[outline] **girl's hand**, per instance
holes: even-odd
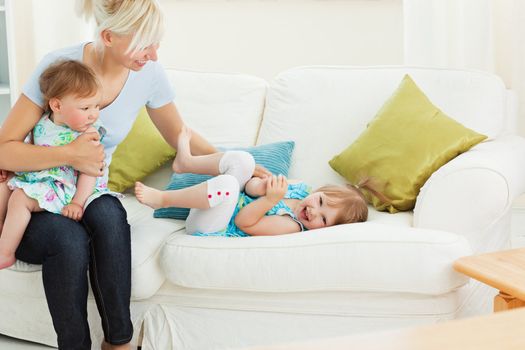
[[[63,207],[62,211],[62,215],[76,221],[82,220],[81,219],[83,215],[83,209],[79,204],[75,203],[71,203]]]
[[[9,173],[11,172],[4,170],[0,170],[0,183],[2,183],[8,180],[9,176]]]
[[[104,148],[99,141],[99,134],[96,132],[88,132],[78,136],[73,142],[63,147],[67,147],[70,151],[71,157],[70,165],[77,170],[90,176],[97,177],[102,176],[104,172]]]
[[[272,202],[276,203],[283,199],[287,191],[288,186],[286,177],[282,175],[277,176],[273,175],[268,177],[266,187],[266,198]]]
[[[272,176],[272,173],[269,171],[263,166],[259,164],[256,164],[255,167],[253,174],[253,177],[258,177],[263,178]]]

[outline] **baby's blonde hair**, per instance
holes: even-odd
[[[365,190],[385,202],[391,201],[379,191],[376,188],[371,178],[364,178],[356,185],[336,186],[338,185],[324,185],[313,192],[322,192],[325,194],[328,204],[338,209],[338,214],[336,215],[334,225],[349,223],[364,222],[368,219],[368,204],[365,196],[361,190]]]
[[[156,0],[77,0],[77,12],[87,18],[94,17],[97,26],[96,31],[96,37],[95,46],[100,52],[103,48],[100,38],[100,34],[105,30],[109,30],[118,35],[133,35],[131,42],[126,52],[127,53],[139,51],[151,45],[159,43],[164,33],[164,22],[162,12]]]
[[[60,60],[55,62],[43,71],[39,79],[39,84],[44,100],[44,111],[50,111],[49,101],[53,98],[62,98],[67,95],[73,95],[79,98],[90,97],[96,94],[101,87],[96,75],[91,68],[79,61],[73,60]]]

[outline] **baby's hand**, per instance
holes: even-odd
[[[266,197],[272,202],[276,203],[283,199],[287,191],[288,186],[286,177],[282,175],[277,176],[273,175],[267,178],[266,191]]]
[[[81,220],[83,215],[83,208],[78,204],[75,203],[71,203],[63,207],[62,211],[62,215],[71,219],[77,221]]]
[[[0,170],[0,183],[2,183],[8,180],[10,173],[9,171],[4,170]]]

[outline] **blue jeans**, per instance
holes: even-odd
[[[131,253],[130,230],[125,210],[118,199],[109,195],[102,195],[88,206],[80,224],[63,216],[47,212],[33,213],[21,243],[16,252],[16,258],[32,264],[42,264],[42,274],[45,294],[57,336],[59,349],[71,350],[76,349],[91,349],[90,333],[87,318],[88,273],[102,323],[105,339],[108,343],[116,345],[128,343],[134,334],[130,316],[131,273]]]

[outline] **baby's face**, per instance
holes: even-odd
[[[329,204],[326,195],[322,192],[314,192],[308,196],[298,204],[294,212],[299,221],[308,229],[310,230],[334,225],[338,213],[338,209]]]
[[[95,95],[88,97],[80,97],[72,95],[64,96],[61,100],[61,108],[60,113],[63,117],[63,122],[70,128],[75,131],[84,132],[96,122],[99,116],[99,107],[101,99],[101,95],[98,91]]]

